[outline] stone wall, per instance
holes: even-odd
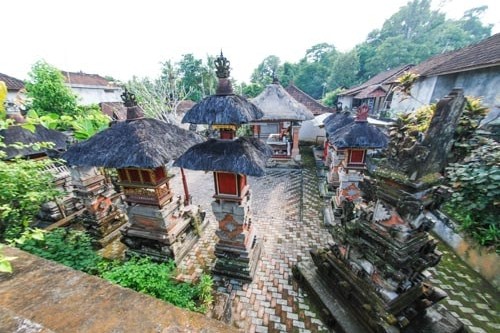
[[[222,333],[237,332],[237,330],[221,322],[209,319],[201,314],[181,309],[157,299],[110,283],[102,279],[32,255],[18,249],[7,247],[3,248],[5,255],[16,257],[12,262],[14,273],[0,273],[0,332],[101,332],[125,332],[130,333],[157,332],[161,333],[178,332],[205,332]]]
[[[434,216],[431,216],[435,223],[433,231],[442,241],[452,248],[455,253],[470,267],[480,274],[483,278],[489,282],[498,290],[500,290],[500,257],[494,251],[488,252],[484,249],[482,249],[462,237],[442,221]]]

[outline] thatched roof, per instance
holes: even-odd
[[[203,141],[202,137],[196,134],[160,120],[147,118],[138,119],[114,123],[108,128],[87,140],[71,146],[62,157],[71,165],[88,166],[95,166],[111,168],[124,168],[128,167],[153,168],[164,165],[178,157],[193,145]]]
[[[371,125],[365,121],[355,121],[350,124],[343,127],[334,132],[328,139],[331,144],[340,149],[351,148],[363,148],[367,149],[372,148],[385,148],[388,143],[388,138],[379,127]]]
[[[252,99],[253,103],[262,109],[264,116],[258,120],[260,121],[302,121],[314,119],[314,114],[302,104],[296,100],[278,83],[273,83],[266,86],[264,90],[259,95]]]
[[[264,176],[266,161],[272,154],[270,147],[258,139],[254,138],[238,138],[234,140],[228,140],[212,139],[192,147],[174,162],[174,166],[195,170],[214,171],[223,171],[254,176]]]
[[[187,111],[182,120],[182,123],[201,124],[240,124],[247,123],[260,118],[264,115],[261,109],[243,97],[238,95],[213,95],[205,98]]]
[[[67,136],[59,131],[48,129],[41,125],[35,125],[35,131],[33,132],[24,128],[20,125],[14,125],[0,131],[0,134],[3,138],[4,143],[8,145],[18,143],[29,145],[44,142],[49,142],[55,145],[51,148],[44,148],[37,150],[30,148],[18,149],[11,147],[0,148],[2,150],[7,154],[6,159],[10,159],[19,156],[28,157],[34,155],[46,154],[50,156],[57,151],[65,150],[67,146]]]
[[[323,120],[324,127],[326,132],[329,136],[331,135],[341,128],[345,126],[354,122],[354,118],[351,116],[349,112],[335,112],[333,113]]]

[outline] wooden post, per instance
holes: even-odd
[[[184,191],[185,196],[184,201],[184,205],[186,206],[190,204],[190,197],[187,184],[185,173],[183,168],[181,168],[180,167],[182,180]]]

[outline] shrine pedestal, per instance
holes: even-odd
[[[128,214],[130,223],[122,232],[122,237],[121,241],[128,246],[126,255],[130,256],[134,254],[139,255],[146,255],[157,261],[165,261],[172,259],[178,264],[199,239],[202,232],[207,224],[204,213],[198,207],[193,205],[185,206],[181,204],[180,196],[178,197],[160,209],[156,206],[152,206],[137,204],[129,207]]]
[[[241,201],[231,201],[217,200],[212,203],[212,208],[215,216],[219,223],[219,228],[215,233],[220,238],[215,247],[215,254],[217,258],[213,271],[216,274],[223,275],[249,281],[252,280],[260,257],[261,249],[261,244],[256,235],[252,223],[250,211],[251,202],[250,197],[250,191],[248,191]]]
[[[127,218],[124,212],[125,205],[120,194],[114,190],[112,184],[106,182],[104,175],[95,167],[74,167],[70,168],[75,196],[85,207],[86,211],[82,214],[81,218],[86,229],[100,247],[104,247],[119,236],[118,230],[127,223]]]

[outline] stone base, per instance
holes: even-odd
[[[83,214],[81,218],[84,226],[86,230],[95,240],[94,244],[95,244],[101,247],[104,247],[115,239],[119,236],[119,231],[127,222],[127,218],[125,214],[118,210],[113,212],[108,216],[101,220],[97,220],[90,214],[88,212]]]
[[[163,262],[172,259],[177,263],[181,261],[199,239],[208,222],[204,213],[199,211],[196,206],[182,207],[181,212],[174,220],[170,219],[157,209],[158,213],[154,215],[164,218],[166,220],[158,221],[152,225],[146,225],[132,222],[142,219],[137,216],[138,211],[145,213],[149,210],[143,207],[135,211],[135,216],[131,220],[131,224],[122,231],[122,241],[128,248],[126,251],[127,258],[133,255],[147,256],[152,258],[153,260]],[[161,211],[173,212],[170,208],[167,208]],[[144,219],[150,219],[151,215],[148,216],[144,215]],[[159,225],[166,226],[160,229]]]
[[[247,281],[252,281],[255,273],[262,249],[262,243],[257,239],[249,251],[245,249],[225,246],[218,244],[215,247],[216,262],[212,272],[215,274],[231,277]]]
[[[366,319],[361,319],[359,311],[360,307],[355,308],[346,299],[340,296],[340,293],[335,291],[335,287],[328,281],[319,274],[314,263],[308,261],[306,262],[300,262],[293,267],[293,271],[294,277],[312,293],[318,306],[324,309],[325,321],[336,330],[353,333],[377,332],[398,333],[436,332],[447,333],[460,333],[465,332],[464,325],[443,307],[437,304],[433,305],[420,315],[412,320],[407,327],[401,328],[395,325],[393,326],[388,324],[376,327],[371,327]]]

